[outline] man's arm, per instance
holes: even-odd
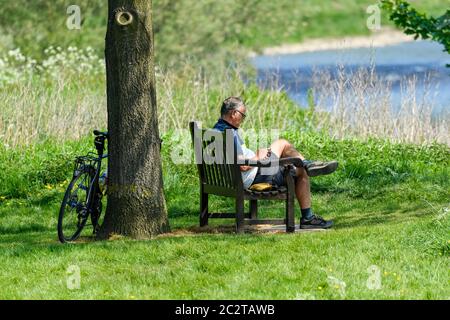
[[[246,160],[252,160],[257,161],[262,159],[263,161],[271,156],[271,149],[269,148],[264,148],[266,149],[261,149],[257,150],[257,152],[255,156],[248,159],[243,159]],[[254,167],[248,166],[240,166],[240,170],[245,172],[246,171],[247,171]]]
[[[241,166],[240,167],[240,171],[244,172],[249,170],[253,168],[250,166],[243,165]],[[238,159],[238,161],[241,160],[241,161],[250,160],[257,160],[256,156],[251,158],[247,159],[242,156],[241,155]]]

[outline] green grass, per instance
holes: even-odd
[[[374,139],[365,143],[357,141],[335,141],[316,134],[287,132],[286,136],[311,158],[338,159],[342,165],[334,175],[312,179],[314,210],[327,218],[334,218],[336,226],[332,231],[303,234],[251,234],[237,235],[232,232],[233,220],[213,221],[208,230],[198,232],[198,179],[194,165],[175,166],[170,159],[171,133],[165,136],[163,154],[165,189],[172,234],[145,241],[122,238],[106,242],[94,242],[87,232],[77,244],[59,245],[56,234],[56,218],[66,178],[70,176],[71,166],[67,163],[74,155],[90,149],[90,138],[74,142],[57,143],[50,141],[25,149],[0,149],[1,169],[0,216],[1,298],[98,299],[183,299],[293,299],[297,298],[334,299],[448,299],[450,295],[448,278],[450,243],[448,147],[440,145],[421,146],[393,144]],[[81,289],[67,290],[67,268],[72,265],[79,266],[81,273]],[[381,290],[368,290],[369,269],[374,264],[381,271]],[[261,207],[261,216],[283,216],[282,203],[266,202]],[[212,210],[232,210],[232,201],[214,196]],[[331,281],[330,276],[345,282],[345,294]]]

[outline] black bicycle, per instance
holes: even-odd
[[[63,243],[75,241],[79,237],[89,218],[90,217],[93,228],[93,233],[96,234],[101,224],[100,220],[102,209],[102,198],[106,194],[107,178],[107,171],[102,171],[102,160],[108,157],[108,154],[104,154],[105,148],[105,143],[108,138],[108,133],[94,130],[94,144],[98,154],[90,152],[85,156],[76,157],[73,177],[65,193],[60,209],[58,221],[58,234],[59,240]]]

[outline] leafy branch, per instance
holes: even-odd
[[[446,52],[450,54],[450,11],[448,8],[442,16],[436,18],[417,11],[408,2],[401,0],[381,0],[381,7],[389,13],[389,17],[396,25],[404,30],[405,34],[414,35],[414,38],[430,39],[438,42],[444,45]]]

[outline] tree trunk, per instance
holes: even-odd
[[[109,155],[108,174],[109,179],[106,215],[98,237],[104,239],[114,234],[123,235],[135,238],[148,238],[161,233],[169,231],[169,226],[163,190],[163,186],[157,111],[154,68],[154,48],[152,24],[152,8],[150,0],[108,0],[108,24],[106,38],[106,49],[108,128],[109,133],[108,150]]]

